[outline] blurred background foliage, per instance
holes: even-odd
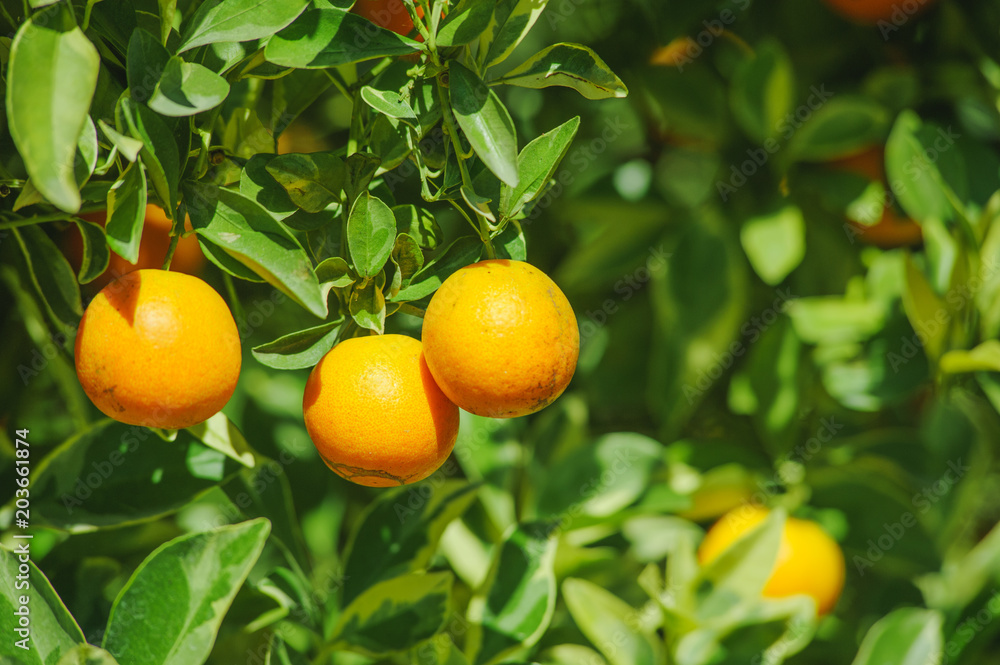
[[[702,528],[729,509],[758,499],[820,522],[843,546],[848,584],[837,610],[819,623],[811,643],[789,663],[850,663],[873,623],[902,606],[939,610],[946,663],[988,663],[998,658],[997,621],[990,607],[1000,576],[998,444],[1000,440],[1000,154],[1000,3],[940,1],[895,24],[857,25],[818,0],[671,2],[663,0],[553,0],[510,63],[558,41],[581,42],[597,51],[630,88],[629,98],[590,102],[569,89],[499,88],[522,136],[534,136],[580,114],[580,130],[549,191],[522,220],[530,261],[552,274],[576,308],[583,344],[575,382],[555,405],[533,417],[501,423],[465,415],[455,455],[439,476],[424,482],[438,496],[481,483],[422,564],[457,575],[450,637],[461,645],[469,638],[469,615],[483,612],[477,592],[513,525],[541,519],[559,544],[552,554],[562,594],[531,658],[540,663],[653,663],[657,644],[630,661],[589,632],[582,606],[617,608],[601,588],[638,611],[649,604],[649,568],[698,540]],[[246,356],[238,392],[225,411],[258,452],[280,463],[237,474],[178,511],[167,491],[142,519],[122,518],[114,529],[75,534],[49,528],[36,533],[34,556],[89,637],[103,625],[111,603],[139,562],[164,541],[188,531],[266,514],[310,575],[313,605],[347,592],[355,574],[344,554],[381,492],[344,483],[322,465],[302,425],[301,398],[307,371],[279,372],[254,362],[248,349],[314,323],[306,311],[286,300],[275,303],[270,286],[238,283],[238,315]],[[0,388],[4,430],[31,426],[35,457],[70,437],[92,416],[61,339],[53,341],[16,268],[0,265],[5,316],[0,357],[8,378]],[[225,621],[211,662],[240,662],[276,629],[293,646],[307,641],[294,614],[269,622],[266,613],[284,605],[262,590],[283,586],[267,571],[284,557],[271,543]],[[281,152],[309,152],[344,145],[350,124],[351,103],[331,86],[277,141]],[[760,626],[719,636],[714,663],[754,662],[784,628]],[[419,181],[411,176],[391,192],[397,202],[419,200]],[[405,656],[377,658],[336,654],[336,663],[409,662]],[[12,487],[12,445],[2,441],[3,489]],[[463,222],[443,206],[435,211],[448,238]],[[398,314],[388,327],[416,335],[420,321]],[[629,617],[650,635],[664,615]],[[419,497],[404,491],[381,510]],[[907,513],[917,516],[913,528],[895,529]],[[329,629],[338,617],[332,600],[324,620]],[[393,546],[374,537],[369,554]],[[249,507],[234,503],[247,490],[254,499]],[[205,278],[224,289],[214,267]]]

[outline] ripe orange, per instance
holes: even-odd
[[[814,522],[790,517],[786,519],[778,555],[772,573],[763,591],[763,597],[778,598],[802,594],[810,596],[816,601],[819,615],[825,614],[833,609],[842,591],[845,577],[845,564],[843,554],[837,543]],[[704,565],[718,557],[734,543],[761,523],[768,516],[768,510],[747,505],[733,510],[726,514],[708,531],[698,551],[699,561]]]
[[[905,21],[915,10],[911,5],[917,4],[917,10],[922,9],[933,2],[933,0],[919,0],[915,3],[904,3],[900,0],[826,0],[828,5],[845,17],[858,23],[865,24],[875,24],[881,21],[892,20],[894,13],[902,16]]]
[[[922,230],[919,224],[910,219],[899,216],[894,210],[890,201],[884,207],[882,216],[876,223],[869,225],[862,224],[853,220],[847,220],[854,234],[861,242],[885,249],[919,245],[923,242]],[[830,162],[830,166],[836,169],[855,173],[875,182],[881,182],[887,186],[884,164],[884,151],[879,147],[871,147],[859,153]]]
[[[382,27],[404,36],[409,36],[415,27],[413,22],[402,0],[357,0],[352,9],[353,12],[373,22]],[[422,8],[417,7],[417,15],[422,18],[423,14]]]
[[[337,474],[355,483],[373,487],[395,486],[416,482],[429,476],[443,464],[454,446],[459,424],[459,409],[443,394],[426,367],[420,341],[402,335],[383,335],[348,339],[340,343],[324,356],[311,373],[305,389],[303,407],[306,429],[325,463]]]
[[[460,407],[474,414],[498,418],[515,417],[536,412],[555,400],[566,388],[574,374],[579,350],[579,333],[572,307],[556,284],[541,271],[527,263],[508,260],[486,260],[460,269],[446,280],[431,299],[423,323],[424,352],[431,372],[445,394]]]
[[[169,247],[172,224],[160,207],[150,203],[146,208],[145,220],[136,264],[130,263],[116,253],[111,252],[108,268],[91,283],[99,289],[118,277],[138,269],[161,269]],[[179,238],[171,264],[171,270],[188,274],[197,274],[204,265],[205,259],[195,235],[190,235]],[[66,253],[75,270],[82,264],[83,248],[79,233],[72,229],[66,236]],[[102,225],[106,224],[106,212],[81,215],[83,219]],[[189,220],[186,224],[187,231],[192,229]]]
[[[188,427],[203,421],[221,410],[233,393],[239,376],[241,361],[240,341],[235,323],[227,305],[214,289],[197,277],[160,270],[138,270],[127,274],[105,287],[90,303],[80,324],[75,345],[76,372],[86,393],[97,407],[108,416],[129,424],[172,429]]]

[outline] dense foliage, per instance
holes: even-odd
[[[3,120],[0,136],[0,294],[3,304],[0,463],[0,663],[344,663],[631,665],[735,663],[978,664],[995,657],[998,645],[1000,377],[1000,3],[903,0],[879,23],[854,24],[819,0],[675,2],[671,0],[404,0],[417,32],[404,37],[350,11],[351,0],[3,0],[0,7]],[[379,491],[350,485],[324,467],[302,424],[302,396],[309,369],[340,340],[375,331],[419,335],[422,312],[442,280],[462,266],[491,256],[527,260],[550,273],[575,306],[583,345],[575,379],[561,399],[537,416],[499,421],[464,414],[455,453],[435,475],[411,487]],[[194,428],[163,432],[103,419],[83,394],[72,365],[76,325],[112,253],[137,260],[147,202],[162,205],[177,237],[187,217],[209,263],[201,275],[226,297],[237,321],[245,355],[238,391],[223,413]],[[847,587],[833,612],[820,618],[808,598],[763,599],[786,514],[816,521],[839,542],[847,562]],[[778,508],[737,550],[702,566],[695,555],[706,528],[728,510],[748,505]],[[76,269],[62,252],[71,236],[83,239]]]

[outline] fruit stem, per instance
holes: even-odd
[[[170,243],[168,247],[167,253],[162,266],[162,270],[169,270],[180,236],[180,234],[172,234],[170,238]]]

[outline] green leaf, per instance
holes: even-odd
[[[145,30],[136,28],[129,39],[126,58],[127,70],[126,70],[129,93],[136,102],[144,103],[150,99],[170,58],[170,54],[157,38]]]
[[[392,261],[396,269],[394,279],[398,279],[398,283],[395,283],[395,288],[390,295],[394,296],[402,286],[408,285],[412,277],[422,268],[424,261],[423,254],[416,241],[406,233],[397,235],[391,256]]]
[[[121,591],[113,604],[102,646],[123,663],[159,663],[165,665],[189,665],[203,662],[208,658],[225,614],[261,552],[270,530],[270,522],[261,519],[179,537],[159,547],[142,562]]]
[[[487,582],[487,592],[481,621],[472,625],[469,640],[472,665],[483,665],[496,662],[519,648],[533,646],[547,629],[555,609],[557,592],[554,565],[556,546],[556,529],[549,523],[530,523],[519,526],[504,542],[500,548]]]
[[[713,583],[712,602],[722,606],[731,605],[739,600],[758,599],[774,568],[782,541],[786,517],[782,509],[774,511],[760,524],[739,538],[716,558],[702,568],[701,576]]]
[[[423,44],[380,27],[361,17],[343,9],[330,7],[306,11],[298,20],[268,40],[264,53],[269,62],[286,67],[299,68],[326,68],[389,56],[398,56],[418,52],[424,48]]]
[[[273,341],[253,348],[252,353],[257,360],[268,367],[286,370],[303,369],[315,366],[334,345],[342,322],[342,317],[334,321],[283,336]]]
[[[448,47],[464,45],[479,37],[487,28],[493,15],[495,4],[494,0],[461,0],[448,14],[438,27],[435,41],[438,46]]]
[[[768,40],[757,46],[754,57],[744,58],[734,71],[730,93],[730,100],[734,116],[748,137],[760,145],[777,136],[783,120],[793,109],[795,89],[792,65],[788,55],[780,43],[775,40]]]
[[[501,77],[498,82],[519,87],[539,89],[554,86],[562,86],[572,88],[588,99],[594,100],[612,98],[624,98],[629,93],[625,85],[593,50],[580,44],[560,43],[548,47],[537,53],[522,64]]]
[[[255,466],[255,455],[250,445],[238,427],[223,413],[219,412],[203,422],[185,429],[199,441],[208,447],[221,453],[245,467],[251,468]]]
[[[58,665],[119,665],[112,655],[106,651],[98,647],[88,644],[79,644],[71,650],[65,653],[62,658],[58,661]]]
[[[204,445],[185,430],[181,430],[169,445],[164,445],[152,430],[102,419],[60,445],[33,469],[32,486],[33,491],[32,515],[40,523],[77,532],[150,520],[174,512],[238,471],[240,466],[225,455]]]
[[[494,247],[498,258],[504,258],[517,261],[527,261],[527,253],[526,240],[520,223],[516,220],[509,220],[501,233],[493,239]]]
[[[433,214],[428,210],[412,205],[400,205],[392,208],[396,221],[396,228],[398,233],[405,233],[414,239],[422,249],[436,249],[444,235]]]
[[[360,92],[361,99],[378,112],[393,118],[400,119],[415,127],[417,122],[416,116],[409,104],[399,93],[391,90],[379,90],[370,86],[364,86]]]
[[[740,235],[741,243],[753,268],[765,283],[772,286],[778,285],[796,268],[800,265],[805,256],[805,221],[801,211],[797,206],[788,205],[776,211],[747,219],[741,228]]]
[[[6,113],[10,134],[34,185],[52,205],[68,212],[77,212],[81,204],[78,185],[74,176],[74,163],[79,138],[87,120],[89,108],[96,89],[100,61],[98,51],[75,24],[69,7],[61,3],[37,12],[22,24],[11,43],[6,72]]]
[[[661,659],[658,638],[636,628],[635,621],[630,619],[635,615],[634,609],[616,596],[594,583],[582,579],[568,578],[562,584],[563,596],[569,611],[580,630],[604,656],[610,665],[656,665]]]
[[[940,358],[946,341],[951,314],[946,304],[934,291],[923,272],[915,264],[908,254],[906,261],[905,281],[906,285],[902,298],[904,310],[913,328],[921,337],[921,344],[929,359],[936,360]]]
[[[89,283],[102,274],[108,267],[110,256],[104,229],[101,225],[77,218],[73,218],[80,232],[82,241],[82,260],[78,275],[79,283]]]
[[[465,236],[456,240],[413,276],[409,286],[400,290],[392,300],[396,302],[402,302],[418,300],[430,295],[440,287],[444,280],[460,268],[478,261],[482,255],[483,247],[482,241],[478,238],[470,236]]]
[[[176,52],[180,53],[212,42],[243,42],[268,37],[292,23],[309,5],[309,0],[210,0],[202,4],[183,30],[182,43]]]
[[[38,225],[11,229],[25,258],[30,276],[38,295],[45,304],[51,318],[69,328],[75,328],[83,314],[82,303],[76,277],[66,258],[55,244]]]
[[[501,214],[506,217],[514,217],[519,213],[526,203],[534,199],[553,177],[560,163],[566,154],[575,137],[580,124],[580,117],[576,116],[565,123],[529,142],[521,151],[517,159],[518,184],[515,188],[502,183],[501,189],[500,208]]]
[[[62,656],[72,651],[77,644],[85,641],[84,634],[46,577],[30,559],[32,540],[19,539],[14,538],[10,545],[14,551],[0,547],[0,577],[5,581],[0,587],[0,625],[4,638],[0,643],[0,661],[22,665],[47,665],[58,662]],[[17,582],[21,566],[27,567],[26,583],[30,586],[19,588]],[[19,616],[27,616],[30,626],[22,627],[19,621]],[[27,604],[22,604],[21,599],[26,596],[31,601]],[[27,554],[28,562],[20,562],[20,557]],[[17,645],[22,639],[26,650]]]
[[[320,282],[324,296],[328,295],[330,290],[336,288],[343,288],[353,285],[357,279],[357,275],[342,257],[337,256],[328,258],[320,263],[315,270],[317,277]]]
[[[140,162],[132,162],[119,179],[114,184],[108,194],[108,204],[106,230],[107,242],[111,249],[131,263],[137,263],[147,204],[147,193],[145,172]]]
[[[292,201],[287,192],[265,168],[273,156],[264,154],[256,154],[247,161],[240,178],[240,194],[257,202],[277,219],[286,219],[300,209]]]
[[[852,665],[924,665],[929,662],[940,662],[942,657],[942,616],[936,611],[914,608],[903,608],[894,611],[881,619],[873,625],[864,638]]]
[[[826,161],[854,153],[883,140],[890,120],[889,113],[881,105],[867,98],[847,95],[832,97],[833,93],[822,87],[813,86],[812,98],[820,105],[804,123],[796,129],[786,121],[778,127],[784,137],[791,136],[788,146],[793,159],[812,161]]]
[[[423,483],[386,492],[373,502],[361,518],[352,536],[344,562],[343,603],[348,604],[377,582],[423,568],[429,563],[447,526],[466,511],[475,498],[479,486],[455,480],[448,480],[439,484]]]
[[[953,150],[957,136],[929,124],[924,124],[915,112],[908,110],[899,115],[886,143],[885,157],[887,178],[902,207],[911,218],[922,223],[947,221],[953,218],[954,212],[949,196],[956,189],[965,190],[965,168],[958,150]]]
[[[326,318],[327,305],[308,257],[296,238],[278,221],[256,202],[235,191],[199,183],[186,186],[185,196],[192,225],[200,237],[209,242],[283,292],[316,316]]]
[[[987,340],[969,351],[961,350],[954,350],[946,352],[941,358],[940,367],[943,372],[950,373],[963,373],[983,371],[990,371],[995,372],[1000,371],[1000,341],[994,340]]]
[[[118,150],[118,152],[131,162],[135,162],[143,146],[142,142],[133,138],[121,134],[101,120],[99,120],[98,124],[101,130]]]
[[[383,290],[385,283],[386,277],[384,272],[379,272],[375,278],[369,278],[361,284],[356,284],[351,290],[348,305],[350,314],[356,324],[362,328],[372,330],[381,335],[384,331],[384,325],[386,313],[386,305]]]
[[[473,72],[455,60],[450,62],[450,95],[451,105],[460,126],[476,154],[498,178],[513,188],[518,185],[517,159],[517,140],[514,126],[509,113],[496,94]]]
[[[592,445],[578,447],[558,461],[561,473],[548,476],[537,484],[538,490],[537,513],[543,517],[557,517],[572,509],[575,514],[608,518],[633,504],[644,492],[657,461],[662,457],[663,449],[661,444],[640,434],[616,433],[603,436]],[[622,459],[629,460],[627,468],[619,471]],[[594,482],[605,477],[610,478],[609,482]]]
[[[358,274],[364,277],[373,277],[381,271],[391,254],[395,238],[396,222],[392,210],[378,198],[366,192],[355,201],[347,223],[347,241],[354,267]]]
[[[368,588],[343,610],[334,629],[334,643],[344,645],[364,654],[374,656],[409,649],[439,633],[449,617],[453,577],[450,572],[424,574],[413,573],[377,583]]]
[[[160,79],[148,103],[150,108],[164,116],[179,117],[189,116],[212,109],[222,103],[229,94],[230,87],[225,79],[200,64],[187,62],[175,55],[167,62]]]
[[[332,203],[340,200],[347,174],[344,161],[329,151],[307,154],[285,154],[272,158],[266,165],[266,170],[284,189],[293,203],[304,210],[315,213],[323,210]]]
[[[522,41],[548,4],[548,0],[497,0],[492,19],[480,40],[481,66],[482,71],[505,60]]]
[[[137,104],[128,98],[122,98],[118,108],[133,137],[142,141],[144,146],[140,153],[140,158],[147,171],[153,187],[168,218],[172,220],[179,197],[178,190],[180,175],[180,157],[177,144],[171,131],[162,118],[144,105]]]

